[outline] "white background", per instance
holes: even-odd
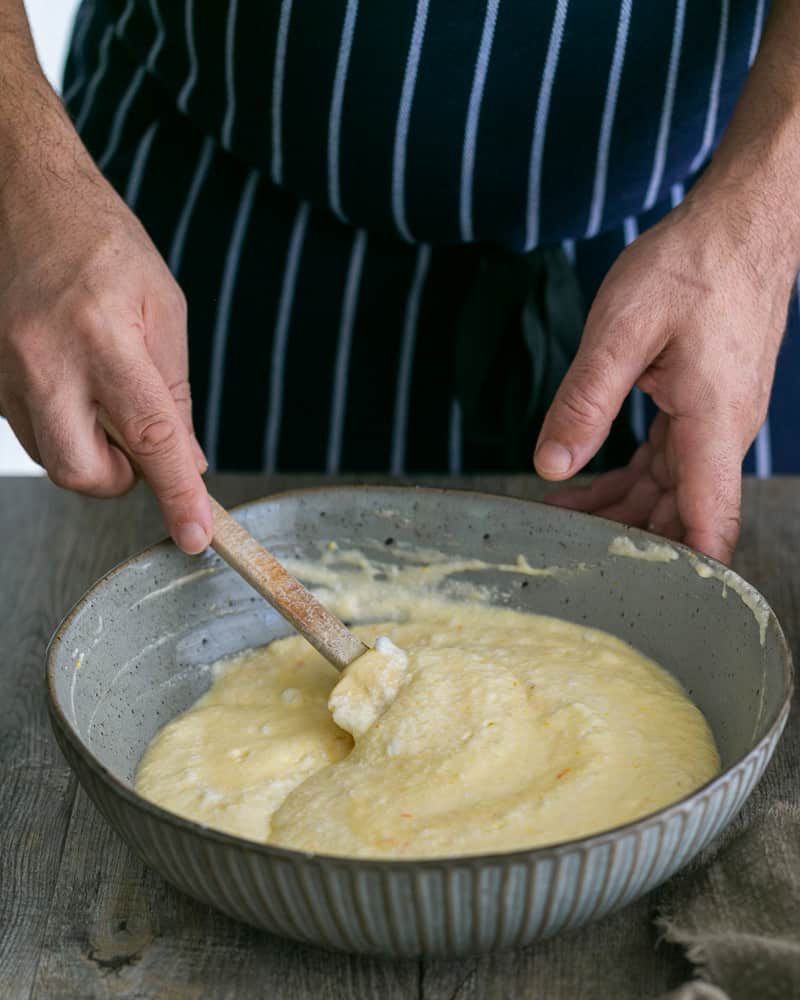
[[[44,70],[53,85],[59,88],[69,32],[79,0],[24,0],[31,24],[38,54]],[[0,418],[0,474],[11,474],[30,473],[40,471],[30,460],[18,444],[6,422]]]

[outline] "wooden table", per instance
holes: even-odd
[[[189,998],[355,998],[451,1000],[513,998],[641,1000],[656,997],[692,976],[679,948],[660,942],[653,921],[663,888],[621,912],[581,930],[520,952],[455,962],[374,959],[327,953],[288,942],[237,923],[179,893],[143,865],[95,812],[50,739],[43,682],[45,645],[55,625],[84,589],[113,564],[162,535],[153,502],[143,488],[119,502],[91,501],[58,491],[43,480],[0,479],[0,602],[4,624],[0,654],[0,998],[82,998],[86,997]],[[793,643],[800,628],[800,574],[796,573],[800,517],[800,479],[746,483],[745,528],[735,567],[767,595]],[[313,479],[220,476],[211,483],[218,498],[230,504]],[[485,478],[429,481],[537,497],[542,487],[533,477]],[[795,711],[776,760],[747,808],[760,809],[774,793],[775,775],[798,740],[798,717]],[[700,878],[703,861],[688,878]]]

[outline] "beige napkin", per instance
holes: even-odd
[[[676,877],[659,891],[659,924],[666,940],[683,946],[700,979],[666,995],[662,1000],[800,1000],[800,811],[796,791],[800,776],[789,755],[784,753],[777,769],[770,768],[753,800],[731,828],[683,874]],[[774,783],[792,788],[787,801],[767,792],[765,785]]]

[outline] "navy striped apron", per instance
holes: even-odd
[[[490,248],[515,254],[560,244],[572,261],[587,303],[621,249],[675,205],[706,162],[724,127],[758,47],[765,0],[681,0],[660,4],[620,0],[401,0],[389,4],[360,0],[85,0],[78,13],[64,84],[65,104],[98,164],[143,222],[189,299],[190,370],[198,433],[215,469],[404,472],[528,470],[530,455],[490,448],[466,426],[455,378],[458,315]],[[797,306],[793,302],[769,417],[744,467],[763,475],[800,470],[800,450],[790,424],[793,374],[800,365]],[[625,460],[653,414],[636,390],[616,427],[612,464]],[[497,356],[510,378],[520,364],[519,332],[499,329]],[[524,428],[532,448],[537,427]],[[505,389],[498,379],[498,410]]]

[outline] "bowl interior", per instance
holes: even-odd
[[[307,491],[265,499],[241,509],[239,518],[280,557],[315,558],[332,539],[342,547],[360,547],[374,560],[407,563],[409,548],[434,549],[451,557],[476,556],[488,563],[509,564],[522,554],[532,567],[558,567],[556,574],[535,576],[494,570],[472,571],[451,579],[491,586],[493,602],[555,616],[608,630],[655,659],[675,675],[708,718],[726,768],[748,753],[771,728],[787,696],[790,683],[789,655],[779,624],[767,607],[753,609],[730,585],[698,573],[696,561],[682,548],[678,559],[660,562],[609,554],[609,544],[624,533],[640,547],[653,537],[596,518],[529,502],[469,493],[405,489],[340,488]],[[213,554],[190,559],[165,542],[137,556],[99,583],[65,621],[52,644],[49,666],[51,699],[86,749],[119,780],[131,785],[140,756],[157,729],[197,699],[209,685],[211,661],[291,632],[283,620]]]

